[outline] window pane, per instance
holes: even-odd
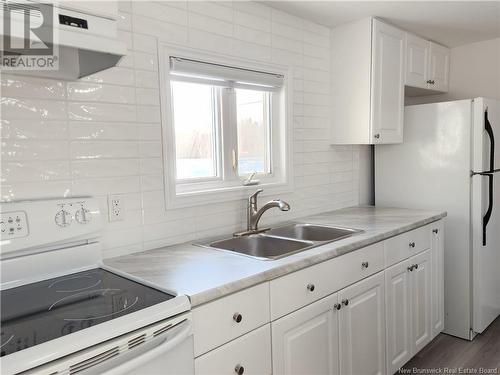
[[[270,154],[270,134],[269,103],[270,93],[252,90],[236,89],[237,121],[238,143],[238,172],[240,175],[249,174],[254,172],[261,173],[271,173],[269,156]]]
[[[216,132],[214,124],[215,115],[214,100],[214,90],[212,86],[194,83],[179,82],[171,81],[176,151],[176,165],[177,179],[207,178],[217,176],[216,139]]]

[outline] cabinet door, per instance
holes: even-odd
[[[412,357],[411,346],[410,299],[410,274],[408,261],[403,261],[385,270],[386,318],[386,339],[387,361],[387,373],[393,374],[407,362]]]
[[[341,375],[377,374],[381,375],[386,373],[385,344],[385,309],[384,286],[384,272],[380,272],[340,291],[339,298],[342,302],[342,307],[339,312],[339,328],[340,344],[339,348],[340,366]]]
[[[441,220],[432,225],[431,259],[432,274],[431,279],[431,290],[432,300],[431,304],[432,312],[431,314],[432,338],[438,335],[444,328],[444,228],[443,221]]]
[[[444,47],[430,41],[430,74],[429,78],[431,82],[428,87],[431,89],[444,92],[448,92],[449,80],[449,73],[450,51],[448,48]]]
[[[337,292],[282,318],[272,323],[272,334],[273,374],[277,375],[312,374],[339,374],[338,348],[339,341],[338,332],[338,310],[333,307],[337,302]]]
[[[429,56],[430,42],[426,40],[406,32],[406,78],[405,82],[407,86],[422,88],[427,88],[428,84],[427,82],[428,78]]]
[[[375,144],[392,143],[401,143],[403,139],[404,84],[405,58],[405,32],[374,19],[373,21],[372,46],[372,76],[371,99],[371,138]]]
[[[414,266],[411,272],[411,304],[410,313],[411,317],[412,347],[412,352],[416,353],[431,341],[431,253],[429,249],[409,259],[410,267]]]

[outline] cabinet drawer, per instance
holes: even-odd
[[[198,307],[193,310],[194,340],[194,348],[195,356],[198,356],[254,329],[261,326],[270,321],[269,312],[269,285],[267,282]]]
[[[388,267],[401,261],[413,255],[430,248],[431,234],[431,229],[430,225],[422,227],[388,239],[384,242],[385,266]]]
[[[271,342],[270,325],[268,324],[216,349],[195,359],[195,375],[202,375],[208,374],[215,375],[234,375],[238,373],[237,366],[243,374],[267,375],[271,374],[272,369],[271,362]]]
[[[380,271],[384,268],[383,242],[380,242],[324,262],[293,273],[271,281],[270,285],[271,305],[271,319],[274,320],[293,311],[328,295],[363,278]]]

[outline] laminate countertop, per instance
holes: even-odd
[[[206,248],[187,243],[160,248],[104,260],[104,265],[163,289],[186,295],[190,298],[192,307],[197,306],[249,287],[350,252],[433,222],[446,216],[446,212],[395,208],[367,207],[352,207],[292,220],[295,222],[303,222],[359,229],[365,231],[351,237],[320,246],[276,260],[259,260],[229,252]]]

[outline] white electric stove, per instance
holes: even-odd
[[[2,374],[13,374],[23,372],[45,374],[190,374],[194,372],[191,316],[189,299],[172,291],[163,290],[103,265],[101,261],[101,251],[98,240],[103,226],[102,214],[96,199],[88,198],[44,200],[3,203],[0,208],[1,214],[0,286],[1,308],[0,365]]]

